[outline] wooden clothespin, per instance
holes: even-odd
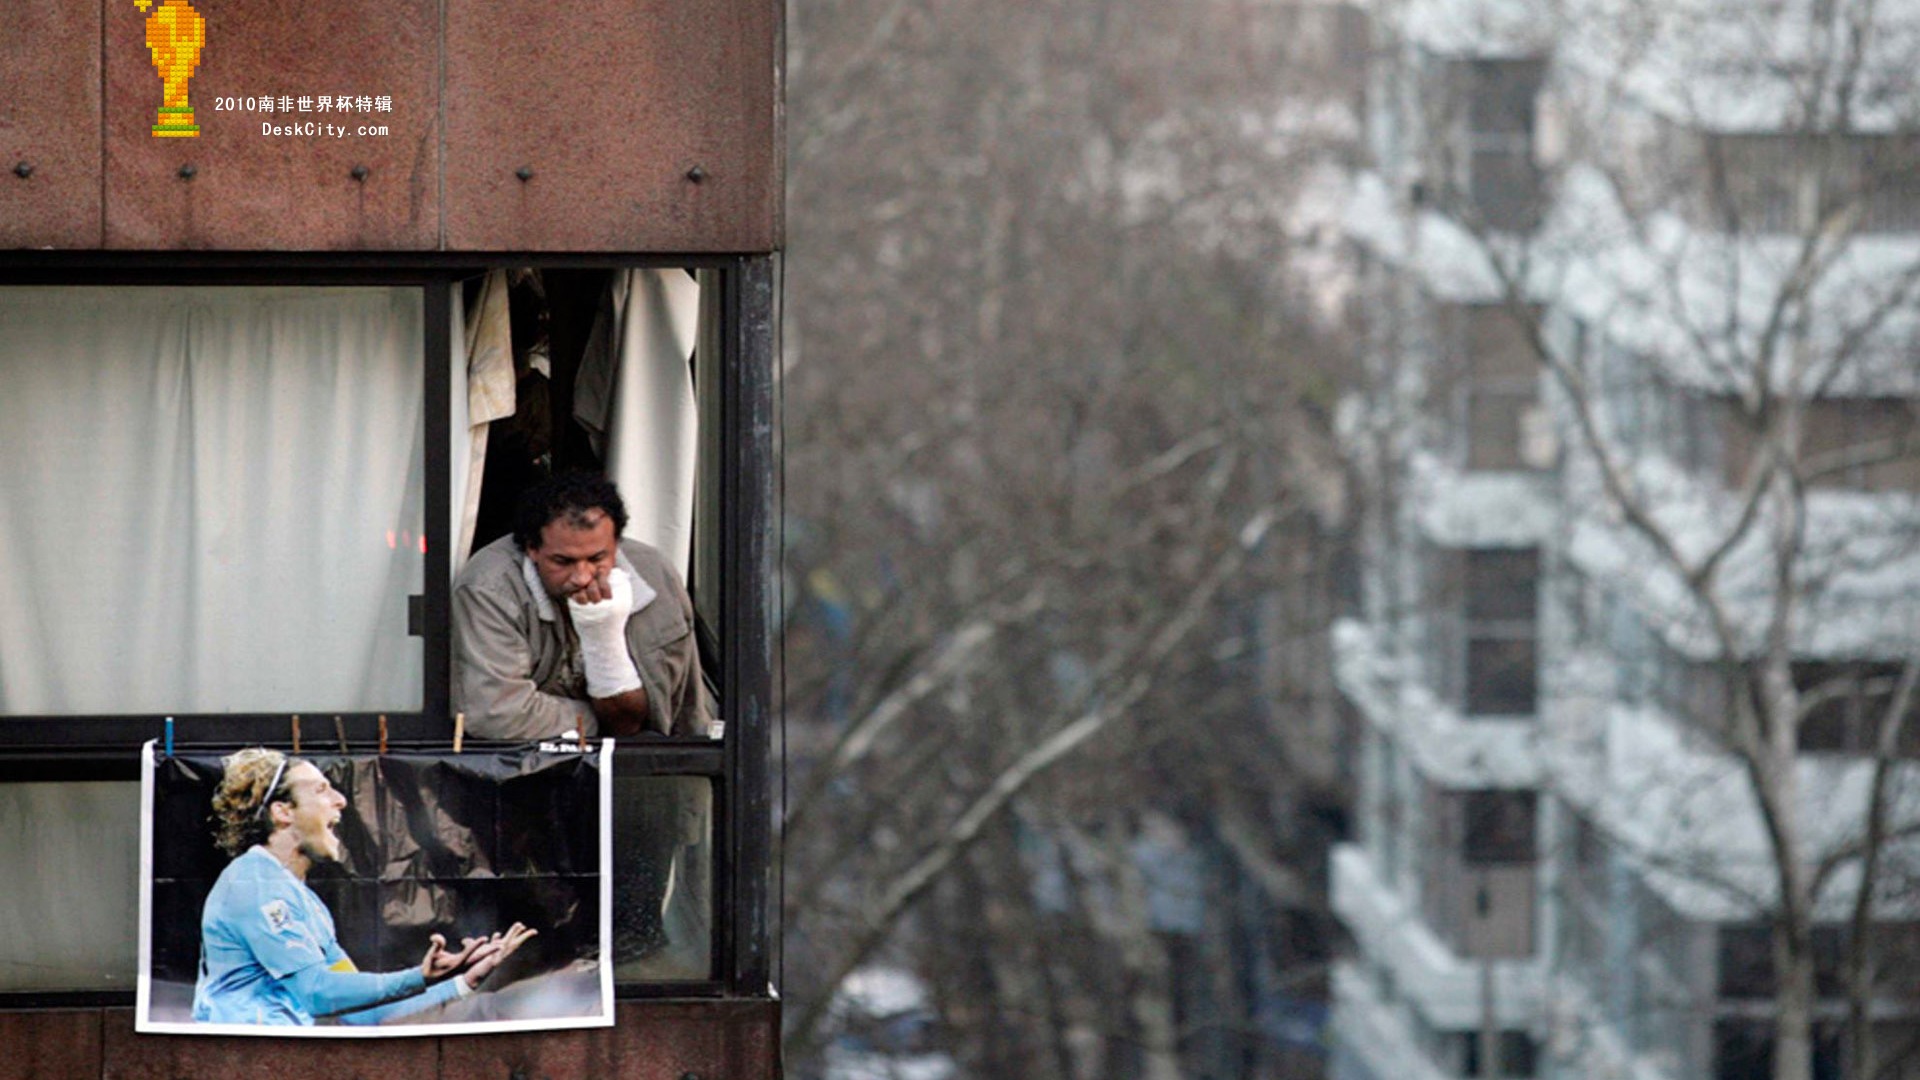
[[[337,714],[334,718],[334,724],[341,755],[345,757],[349,753],[347,740],[345,735],[342,717]]]
[[[453,745],[453,753],[458,754],[463,753],[463,746],[465,719],[464,712],[459,712],[455,715]]]
[[[584,725],[577,725],[574,731],[579,749],[583,753],[587,752],[588,746],[587,738],[584,733]]]
[[[298,714],[293,714],[290,719],[292,752],[296,756],[300,754],[301,748],[301,735],[300,718]]]
[[[383,755],[387,754],[388,734],[387,718],[386,714],[380,714],[378,720],[378,754]]]

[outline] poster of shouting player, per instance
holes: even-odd
[[[399,1035],[612,1025],[610,800],[612,743],[583,752],[536,750],[299,755],[259,746],[164,755],[151,743],[144,749],[140,953],[136,1025],[141,1032],[316,1036]]]

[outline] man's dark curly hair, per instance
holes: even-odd
[[[599,474],[582,471],[568,471],[546,479],[527,489],[520,498],[515,514],[514,537],[522,550],[535,550],[542,544],[542,532],[546,525],[564,517],[570,525],[581,528],[589,527],[592,510],[600,510],[613,520],[616,538],[624,532],[628,519],[624,504],[613,483]]]

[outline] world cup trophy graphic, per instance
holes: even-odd
[[[206,39],[204,18],[185,0],[165,0],[146,20],[145,40],[163,84],[162,103],[152,130],[155,137],[197,137],[199,133],[188,98],[188,83],[199,63]],[[153,6],[155,0],[134,0],[136,7],[143,12]]]

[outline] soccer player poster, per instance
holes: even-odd
[[[143,752],[141,920],[136,1026],[140,1032],[317,1036],[384,1036],[612,1025],[610,792],[611,740],[587,752],[536,750],[300,755],[262,747],[166,755],[150,742]]]

